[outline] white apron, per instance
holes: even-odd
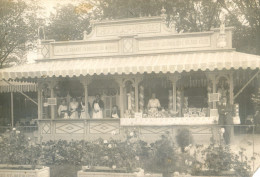
[[[98,103],[94,103],[93,120],[94,119],[99,118],[103,118],[103,113],[101,108],[100,108]]]

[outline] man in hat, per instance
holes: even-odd
[[[227,99],[226,97],[222,97],[218,105],[219,123],[219,125],[222,125],[223,134],[223,138],[224,138],[226,144],[229,144],[230,142],[231,130],[232,130],[231,126],[233,123],[233,109],[232,105],[231,105],[227,103]]]

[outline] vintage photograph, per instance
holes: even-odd
[[[260,177],[260,0],[0,0],[0,177]]]

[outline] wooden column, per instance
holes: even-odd
[[[209,73],[208,72],[207,77],[212,83],[212,93],[216,93],[217,92],[216,88],[217,90],[216,85],[216,74],[214,73]],[[212,109],[216,109],[216,102],[213,102],[212,105],[213,105]]]
[[[87,118],[90,118],[88,107],[89,100],[88,97],[88,85],[90,84],[91,80],[87,78],[85,78],[79,81],[82,83],[82,84],[84,88],[84,94],[85,108],[84,107],[85,113]]]
[[[172,89],[173,94],[172,92],[173,96],[173,111],[176,112],[176,99],[177,101],[176,96],[176,81],[172,81],[172,85],[173,91]]]
[[[214,75],[212,78],[213,92],[214,93],[216,93],[217,92],[216,87],[216,78]],[[213,109],[216,109],[216,102],[213,102]]]
[[[176,82],[180,79],[180,75],[169,75],[168,78],[172,83],[172,87],[173,89],[172,90],[173,98],[172,102],[173,100],[173,111],[176,112],[176,99],[177,101],[176,96],[177,96],[176,91]]]
[[[120,87],[120,116],[123,117],[124,113],[124,88],[123,83],[119,85]]]
[[[11,101],[11,126],[14,127],[14,111],[13,98],[13,92],[10,93]]]
[[[37,100],[38,98],[38,119],[42,119],[42,101],[43,103],[42,96],[42,88],[41,84],[38,83]]]
[[[135,111],[138,112],[139,112],[139,88],[138,90],[139,86],[140,81],[141,83],[142,78],[140,77],[136,77],[135,80],[135,86],[134,84],[135,88]]]
[[[120,111],[120,113],[121,119],[124,115],[124,87],[125,89],[123,79],[124,78],[116,77],[115,80],[118,84],[120,89],[120,107],[119,105]]]
[[[233,72],[231,72],[230,75],[229,79],[230,83],[230,91],[229,89],[230,97],[230,104],[233,105],[234,103],[234,85],[233,76]]]
[[[55,98],[55,94],[54,89],[56,85],[56,81],[51,81],[49,85],[51,93],[51,98]],[[51,105],[51,119],[55,119],[55,114],[56,110],[55,109],[55,105]]]

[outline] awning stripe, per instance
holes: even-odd
[[[207,70],[214,71],[212,70],[235,69],[240,69],[238,68],[246,69],[248,68],[255,69],[260,67],[260,56],[241,53],[233,51],[219,52],[208,52],[186,53],[164,54],[134,56],[114,57],[83,59],[59,60],[52,60],[8,68],[0,70],[0,79],[13,79],[28,78],[52,77],[64,77],[68,76],[70,77],[84,75],[105,74],[103,75],[112,74],[123,74],[152,73],[152,72],[156,73],[163,72],[161,73],[187,72],[200,70],[204,71]]]
[[[10,85],[4,81],[2,80],[0,80],[0,93],[17,92],[19,91],[24,92],[36,92],[37,90],[37,84],[28,82],[23,82],[11,81],[7,81],[12,85]]]

